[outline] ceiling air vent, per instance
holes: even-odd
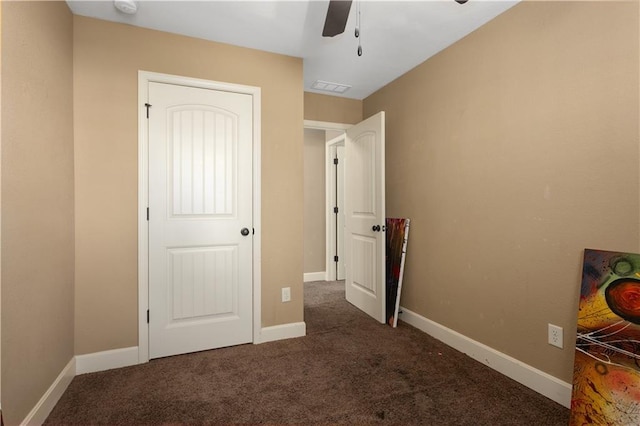
[[[333,93],[343,94],[353,86],[343,84],[330,82],[318,80],[311,85],[311,89]]]

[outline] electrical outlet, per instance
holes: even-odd
[[[548,343],[559,348],[563,348],[563,328],[552,324],[548,324]]]
[[[289,302],[291,299],[291,292],[290,287],[284,287],[286,288],[282,288],[282,302]]]

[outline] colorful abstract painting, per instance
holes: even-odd
[[[386,313],[387,323],[393,327],[397,327],[397,321],[404,268],[409,231],[410,219],[402,218],[386,218]]]
[[[570,425],[596,424],[601,425],[640,425],[640,255],[633,254],[586,249],[584,255],[583,272],[579,305]]]

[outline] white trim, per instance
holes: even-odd
[[[99,352],[76,356],[76,375],[97,372],[139,364],[139,351],[138,347],[124,348]]]
[[[400,319],[461,352],[541,394],[565,407],[570,408],[572,385],[520,361],[463,335],[440,324],[428,319],[401,306]]]
[[[335,193],[335,174],[331,158],[335,148],[329,141],[325,145],[325,153],[324,157],[325,169],[325,269],[327,281],[336,281],[336,266],[333,257],[336,245],[336,227],[334,217],[330,212],[336,198]],[[344,138],[344,134],[341,136]]]
[[[306,335],[306,322],[299,322],[295,323],[292,323],[267,327],[262,328],[258,339],[254,339],[254,344],[264,343],[274,341],[307,336]]]
[[[262,162],[261,151],[261,89],[257,87],[244,86],[253,97],[253,159],[253,225],[254,229],[253,242],[253,302],[254,306],[253,319],[253,336],[254,342],[258,337],[262,325],[261,306],[261,237],[262,233],[261,222],[261,166]]]
[[[31,411],[28,414],[20,425],[39,425],[43,424],[73,379],[76,373],[76,360],[73,356],[68,363]]]
[[[148,362],[149,358],[147,311],[148,307],[148,223],[146,219],[146,209],[149,205],[148,194],[148,122],[146,118],[146,109],[144,105],[148,98],[148,82],[152,77],[139,70],[138,77],[138,177],[138,294],[138,363]]]
[[[309,120],[304,120],[304,128],[324,130],[334,130],[343,131],[348,129],[354,125],[351,124],[339,123],[319,121]]]
[[[253,237],[253,336],[254,342],[259,338],[261,326],[261,168],[261,89],[257,87],[220,82],[144,71],[138,71],[138,230],[138,363],[148,362],[149,358],[148,326],[146,314],[148,307],[148,224],[146,218],[146,209],[148,205],[148,130],[145,104],[148,98],[148,82],[156,82],[248,94],[252,96],[253,102],[253,226],[255,233]]]
[[[320,272],[318,272],[304,273],[304,282],[322,281],[326,281],[327,279],[327,273],[324,271]]]

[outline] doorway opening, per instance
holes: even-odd
[[[340,160],[344,153],[345,130],[352,126],[347,124],[304,120],[305,138],[304,145],[305,169],[304,256],[304,281],[331,281],[344,279],[343,231],[344,227],[343,205],[344,197],[342,173],[344,162]]]
[[[345,280],[346,275],[344,253],[344,165],[345,135],[343,134],[327,142],[325,159],[326,169],[326,184],[325,188],[326,198],[326,269],[327,281]]]
[[[385,257],[385,113],[381,111],[359,123],[345,128],[330,127],[326,123],[312,124],[305,122],[305,127],[336,130],[343,130],[342,137],[338,136],[327,141],[328,146],[325,157],[325,164],[333,164],[335,157],[330,156],[334,147],[337,157],[340,150],[340,142],[344,147],[344,178],[341,186],[339,171],[326,173],[327,177],[336,176],[335,195],[327,195],[328,204],[325,208],[325,222],[335,210],[341,211],[334,201],[339,200],[339,188],[343,187],[344,209],[344,233],[345,297],[347,301],[381,323],[385,323],[385,284],[386,280]],[[330,258],[324,272],[325,280],[332,274],[332,249],[339,248],[339,240],[336,244],[325,244],[325,251]],[[329,241],[333,234],[332,227],[335,222],[335,233],[337,242],[340,225],[340,216],[331,220],[325,228]],[[309,193],[305,189],[305,205]],[[336,266],[335,274],[339,277],[340,271]],[[305,161],[305,173],[308,166]],[[330,180],[327,187],[332,187]]]

